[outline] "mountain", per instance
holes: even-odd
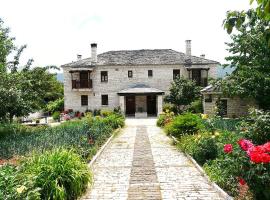
[[[63,73],[57,73],[57,79],[59,82],[63,82],[64,80]]]

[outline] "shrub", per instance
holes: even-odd
[[[123,116],[118,114],[112,114],[110,115],[105,118],[104,117],[104,122],[110,126],[114,129],[116,129],[120,127],[124,127],[124,120],[125,120]]]
[[[57,111],[61,111],[60,112],[64,110],[64,98],[60,98],[54,101],[52,101],[48,103],[45,109],[45,111],[47,111],[51,113],[53,113]]]
[[[190,105],[188,109],[189,112],[194,113],[203,113],[203,107],[202,100],[200,99],[193,101]]]
[[[207,130],[214,132],[216,130],[223,130],[232,131],[236,131],[240,125],[242,121],[241,119],[225,119],[220,117],[214,116],[216,117],[209,118],[205,120],[203,120],[203,122]]]
[[[174,113],[173,112],[169,112],[168,110],[166,111],[165,112],[165,113],[160,114],[157,121],[157,126],[162,127],[163,127],[171,122],[172,122],[174,115]]]
[[[11,165],[5,165],[1,167],[0,168],[0,199],[11,200],[19,200],[24,199],[35,200],[39,200],[40,198],[40,190],[39,188],[35,188],[34,183],[35,177],[31,176],[27,176],[27,177],[21,175],[16,167]]]
[[[46,152],[40,155],[37,154],[23,162],[22,165],[21,173],[26,176],[34,176],[35,178],[34,184],[35,188],[40,188],[41,199],[75,199],[81,195],[86,189],[89,182],[91,182],[91,175],[86,164],[81,160],[80,156],[75,153],[72,150],[56,149],[55,150]]]
[[[106,117],[113,114],[113,111],[112,111],[108,109],[103,109],[100,111],[100,115],[103,117]]]
[[[165,103],[163,106],[162,110],[164,111],[162,112],[168,112],[166,113],[170,112],[177,113],[177,109],[175,105],[169,103]]]
[[[243,123],[241,128],[241,132],[244,133],[245,137],[251,140],[252,140],[253,143],[258,144],[263,144],[269,141],[270,141],[270,113],[259,110],[254,110],[250,112],[250,114],[247,120]]]
[[[203,133],[205,134],[193,135],[188,135],[182,136],[178,144],[178,147],[183,151],[187,153],[193,157],[200,165],[203,165],[206,161],[215,159],[218,155],[218,147],[216,143],[216,137],[208,133]]]
[[[54,112],[52,116],[53,120],[57,121],[58,120],[60,119],[60,113],[61,112],[57,111],[55,112]]]
[[[94,109],[93,114],[94,116],[98,116],[102,114],[100,112],[102,111],[99,109]]]
[[[196,134],[199,130],[204,128],[202,121],[202,119],[198,116],[194,114],[189,113],[185,113],[174,118],[174,120],[170,123],[165,126],[165,130],[168,134],[173,136],[177,138],[179,138],[184,135],[189,134]]]

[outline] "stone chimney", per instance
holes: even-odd
[[[77,55],[77,59],[78,61],[82,59],[82,55],[78,54]]]
[[[191,57],[191,40],[187,40],[185,41],[186,43],[186,53],[187,59],[190,59]]]
[[[200,56],[201,58],[205,58],[205,54],[201,54]]]
[[[92,62],[97,62],[97,44],[96,43],[92,43],[91,46],[91,56]]]

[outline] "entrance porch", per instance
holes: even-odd
[[[143,118],[148,117],[155,116],[159,115],[162,111],[163,97],[164,92],[160,90],[154,88],[142,87],[133,87],[135,88],[131,88],[123,90],[118,93],[119,97],[119,104],[122,112],[127,116],[134,116],[137,118]]]

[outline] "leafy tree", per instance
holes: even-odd
[[[186,109],[186,107],[199,97],[199,88],[194,81],[181,77],[179,77],[173,81],[169,90],[170,90],[170,94],[169,95],[165,97],[165,101],[169,103],[171,103],[175,105],[179,113]]]
[[[235,71],[232,74],[228,79],[222,83],[222,87],[224,92],[232,96],[237,95],[244,97],[249,97],[254,98],[262,109],[270,109],[270,96],[267,94],[270,94],[270,52],[268,36],[269,22],[259,17],[257,13],[253,10],[249,10],[248,15],[244,23],[240,24],[236,33],[232,34],[232,42],[227,44],[229,48],[227,49],[232,55],[225,59],[230,62],[231,65],[236,67]]]
[[[9,29],[3,26],[3,22],[0,18],[0,119],[1,121],[9,119],[11,122],[14,116],[20,117],[28,114],[31,112],[44,108],[47,102],[56,100],[63,97],[63,88],[62,84],[57,81],[54,74],[49,73],[49,69],[56,68],[51,66],[43,68],[39,67],[31,69],[31,65],[34,59],[30,59],[25,66],[19,66],[20,62],[19,63],[20,56],[26,47],[26,44],[18,48],[13,44],[15,39],[9,36]],[[6,58],[14,52],[14,58],[10,61]],[[23,70],[19,70],[20,67]]]

